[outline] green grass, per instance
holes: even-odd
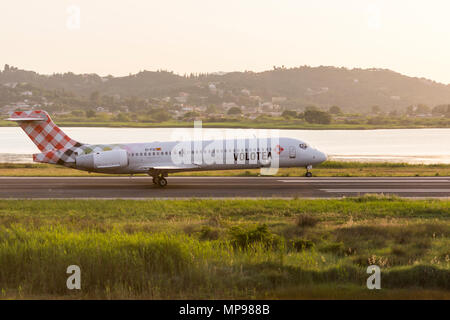
[[[38,200],[32,201],[0,200],[0,289],[4,298],[25,298],[46,297],[69,298],[189,298],[197,299],[272,298],[446,298],[450,298],[450,202],[441,200],[408,200],[374,195],[342,200],[156,200],[142,201],[120,200]],[[382,269],[382,291],[370,291],[365,288],[366,266],[377,263]],[[77,292],[66,290],[66,267],[72,264],[81,266],[82,290]]]
[[[267,129],[300,129],[323,130],[358,130],[381,129],[429,128],[445,128],[449,126],[448,119],[430,119],[430,121],[418,120],[413,120],[402,123],[369,124],[365,123],[353,124],[340,123],[322,124],[312,124],[299,120],[275,119],[268,121],[247,120],[237,121],[211,122],[203,121],[203,128],[244,128]],[[124,122],[115,121],[81,120],[77,121],[69,120],[60,120],[56,119],[55,122],[62,127],[120,127],[143,128],[190,128],[194,125],[192,121],[179,121],[173,120],[161,122],[140,122],[136,121]],[[0,120],[0,127],[17,126],[14,122]]]
[[[312,170],[314,176],[323,177],[371,177],[394,176],[450,176],[450,164],[432,164],[428,165],[418,164],[394,163],[368,162],[351,162],[327,161]],[[10,164],[4,163],[0,165],[0,176],[102,176],[102,174],[89,174],[88,172],[71,169],[61,166],[42,164]],[[260,175],[260,170],[255,169],[253,170],[230,170],[200,171],[173,174],[177,176],[256,176]],[[277,176],[303,176],[306,170],[302,168],[283,168],[278,171]]]

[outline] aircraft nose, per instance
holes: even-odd
[[[316,158],[318,163],[321,163],[327,160],[327,155],[325,153],[318,150],[316,152]]]

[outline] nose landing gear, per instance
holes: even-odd
[[[305,176],[306,177],[312,177],[312,173],[309,171],[312,169],[312,165],[310,165],[306,166],[307,173],[306,171]]]

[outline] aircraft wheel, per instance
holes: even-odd
[[[305,177],[312,177],[312,173],[310,172],[306,172]]]
[[[163,177],[161,178],[159,178],[158,181],[158,185],[161,187],[165,187],[167,184],[167,180]]]
[[[153,177],[152,182],[153,180],[153,184],[158,184],[158,180],[157,182],[158,178],[157,177]]]

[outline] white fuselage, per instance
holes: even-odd
[[[149,171],[171,172],[209,170],[246,169],[268,167],[280,168],[287,167],[304,167],[318,164],[326,160],[326,155],[322,152],[297,139],[287,138],[272,139],[260,138],[250,138],[252,139],[220,140],[158,142],[125,144],[115,145],[113,151],[119,150],[120,154],[116,155],[112,151],[110,159],[99,159],[97,164],[88,167],[82,163],[81,159],[75,164],[76,168],[93,172],[114,173],[149,173]],[[110,152],[99,152],[92,155],[94,159]],[[114,159],[122,157],[120,165],[114,165]]]

